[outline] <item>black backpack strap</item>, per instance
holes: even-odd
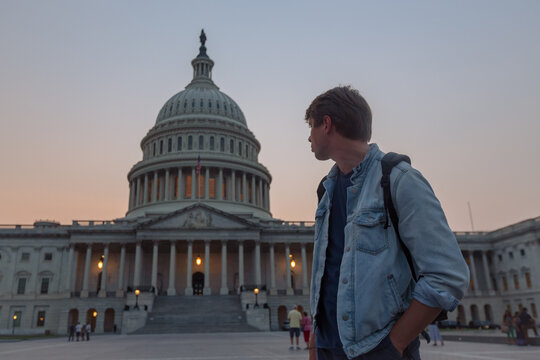
[[[324,187],[323,183],[327,178],[327,176],[324,176],[321,180],[318,186],[317,191],[318,203],[320,203],[320,202],[326,191],[326,190]]]
[[[407,259],[414,280],[417,281],[416,273],[412,261],[412,257],[409,250],[402,240],[399,231],[399,219],[393,203],[391,194],[390,177],[391,172],[394,167],[401,162],[404,161],[411,165],[410,159],[408,156],[390,152],[385,155],[381,161],[382,172],[381,185],[383,189],[383,193],[385,212],[385,229],[388,228],[388,217],[390,216],[391,221],[395,231],[398,240]]]

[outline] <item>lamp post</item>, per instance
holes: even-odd
[[[255,287],[254,292],[256,300],[256,302],[254,306],[255,308],[259,308],[258,300],[258,296],[259,290],[260,289],[256,288]]]
[[[15,314],[14,313],[13,318],[12,331],[12,335],[14,335],[15,325],[15,323],[17,319],[17,315]]]
[[[134,308],[138,310],[139,309],[138,304],[138,297],[140,293],[140,291],[141,290],[137,289],[135,290],[136,302],[136,303]]]

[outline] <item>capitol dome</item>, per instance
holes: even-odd
[[[261,148],[260,144],[248,127],[244,114],[235,101],[216,86],[212,79],[212,71],[214,63],[207,54],[205,34],[203,30],[200,37],[201,43],[197,57],[192,60],[193,72],[193,80],[181,91],[171,97],[163,106],[159,112],[155,124],[141,141],[143,159],[134,165],[128,175],[130,186],[130,197],[127,217],[145,216],[151,213],[166,213],[183,208],[200,201],[223,211],[239,214],[247,214],[261,218],[271,218],[269,200],[270,172],[257,160]]]

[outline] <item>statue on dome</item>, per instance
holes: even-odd
[[[207,39],[205,34],[204,29],[201,30],[200,41],[202,46],[205,46],[206,39]]]

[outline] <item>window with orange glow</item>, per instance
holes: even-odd
[[[202,173],[196,177],[198,177],[198,194],[199,198],[203,198],[204,196],[204,176]]]
[[[175,176],[174,181],[174,197],[175,199],[178,198],[178,187],[179,177],[177,176]]]
[[[149,179],[148,183],[147,196],[147,202],[150,202],[152,198],[152,197],[153,179]]]
[[[210,177],[209,180],[209,198],[211,199],[215,199],[216,197],[216,186],[215,177]]]
[[[190,175],[186,175],[185,188],[185,197],[187,198],[191,198],[192,194],[192,176]]]
[[[503,287],[504,291],[508,291],[508,285],[507,281],[506,276],[503,276],[502,279],[503,283]]]
[[[514,274],[513,277],[515,288],[515,289],[519,289],[519,279],[517,274]]]
[[[526,282],[527,288],[532,288],[532,285],[531,276],[529,272],[526,272],[525,275]]]

